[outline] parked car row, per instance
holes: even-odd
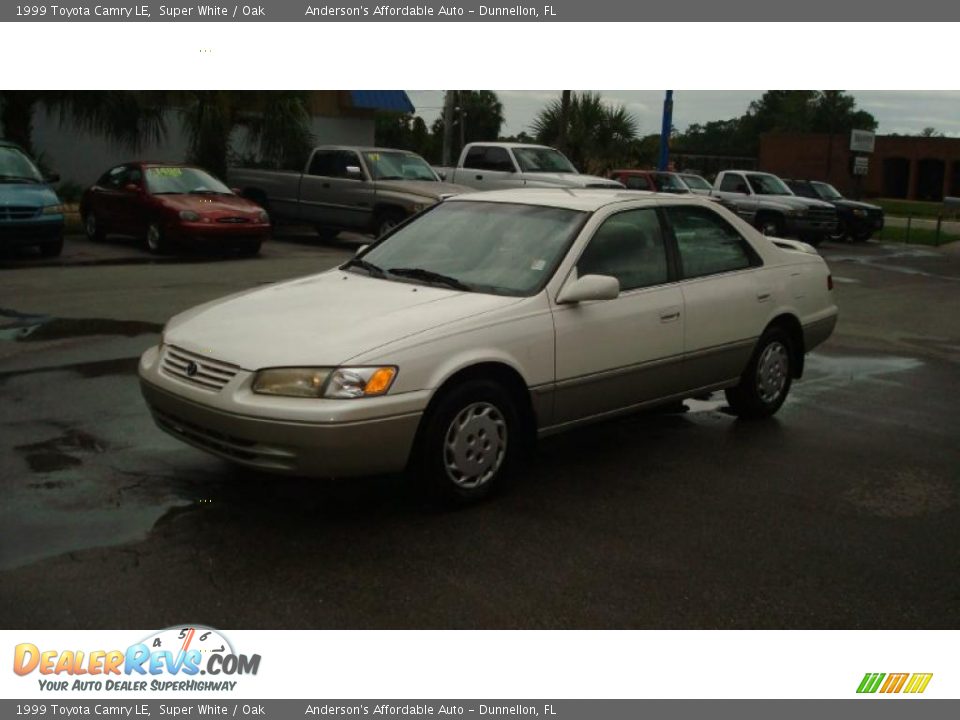
[[[176,246],[198,246],[257,254],[275,222],[306,224],[328,237],[347,230],[379,236],[438,202],[476,190],[559,188],[623,189],[675,194],[706,195],[724,205],[767,235],[797,237],[816,245],[825,237],[865,240],[884,225],[882,208],[845,199],[828,183],[797,180],[784,181],[768,173],[734,170],[721,171],[713,185],[697,174],[637,169],[616,169],[606,178],[581,174],[561,152],[549,146],[501,142],[478,142],[465,145],[455,168],[434,168],[413,152],[386,148],[351,146],[321,146],[312,150],[299,171],[236,168],[228,171],[229,186],[202,168],[183,163],[131,162],[111,167],[84,193],[80,205],[81,220],[88,238],[99,241],[112,234],[141,238],[151,253],[164,253]],[[47,257],[59,254],[63,245],[64,209],[50,185],[57,178],[45,177],[21,149],[10,143],[0,143],[0,237],[6,244],[36,244]]]

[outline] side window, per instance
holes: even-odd
[[[514,167],[507,150],[501,147],[491,146],[474,146],[467,154],[463,164],[465,168],[481,170],[511,172]]]
[[[748,190],[745,180],[741,175],[728,173],[724,175],[719,189],[723,192],[729,192],[747,194]]]
[[[759,263],[755,253],[744,238],[724,219],[708,208],[693,206],[672,206],[664,208],[676,238],[681,265],[681,272],[685,279],[744,269]]]
[[[127,174],[125,166],[118,166],[113,168],[103,175],[97,183],[103,187],[115,190],[122,187]]]
[[[666,283],[669,279],[666,250],[661,226],[656,211],[651,207],[619,213],[608,218],[595,233],[577,263],[577,272],[580,277],[589,274],[609,275],[618,278],[622,291]]]
[[[626,187],[629,189],[644,190],[651,190],[652,188],[648,178],[644,176],[637,176],[629,175],[624,179]]]
[[[798,196],[817,199],[817,195],[813,189],[809,184],[802,182],[791,182],[787,184],[791,191],[793,191]]]
[[[311,160],[308,170],[308,175],[317,176],[329,177],[333,176],[334,160],[335,151],[316,151]]]
[[[142,171],[136,167],[131,167],[128,172],[125,180],[125,184],[134,184],[141,187],[143,183]]]
[[[349,177],[348,168],[353,167],[358,168],[362,168],[359,158],[355,152],[347,150],[341,150],[334,152],[332,177],[343,178]]]

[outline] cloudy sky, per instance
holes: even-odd
[[[878,133],[919,133],[924,127],[933,127],[949,136],[960,137],[960,91],[849,91],[856,99],[858,108],[871,112],[879,122]],[[731,118],[742,114],[751,101],[761,96],[764,91],[675,91],[673,123],[678,129],[685,130],[690,124]],[[497,90],[505,113],[504,136],[527,130],[536,113],[549,101],[559,96],[559,91],[501,91]],[[638,119],[640,135],[659,133],[664,92],[660,91],[602,91],[603,98],[613,103],[623,104]],[[419,112],[429,124],[439,115],[442,102],[442,91],[407,91]]]

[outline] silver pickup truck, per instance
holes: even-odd
[[[580,174],[569,160],[558,150],[548,146],[518,143],[496,142],[476,142],[465,145],[456,168],[436,168],[440,176],[450,182],[468,186],[477,190],[496,190],[520,188],[598,188],[621,189],[625,187],[619,182],[606,178]]]
[[[243,195],[264,207],[274,221],[312,225],[323,235],[331,236],[342,230],[381,235],[410,216],[448,197],[470,191],[469,188],[442,182],[425,160],[414,153],[402,150],[349,146],[319,146],[311,152],[302,172],[236,168],[228,171],[228,183]]]

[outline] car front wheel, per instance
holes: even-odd
[[[86,236],[92,241],[102,241],[104,238],[104,233],[102,224],[98,219],[95,213],[91,210],[84,218],[84,228]]]
[[[167,252],[168,247],[161,227],[156,223],[152,223],[147,227],[146,238],[147,247],[149,251],[154,254],[162,254]]]
[[[762,336],[746,369],[742,375],[739,384],[726,390],[726,398],[733,412],[739,417],[747,419],[765,418],[774,414],[783,404],[791,386],[793,369],[792,356],[792,344],[788,333],[778,326],[767,330]]]
[[[445,501],[461,504],[477,501],[505,483],[520,451],[519,415],[513,398],[501,385],[491,380],[471,380],[443,393],[426,418],[417,467],[419,478],[431,494]]]

